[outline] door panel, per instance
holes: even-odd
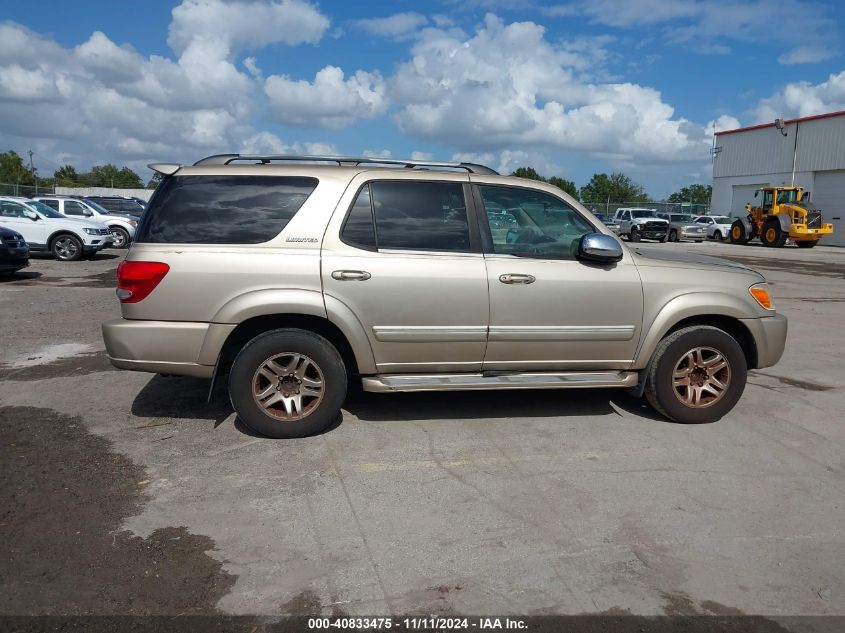
[[[485,261],[478,249],[474,223],[469,221],[464,199],[466,176],[459,174],[438,174],[437,181],[449,183],[450,192],[421,210],[422,193],[418,185],[433,177],[428,173],[404,174],[400,181],[395,175],[369,172],[355,177],[341,200],[324,237],[322,255],[323,293],[346,304],[358,318],[371,344],[378,372],[385,373],[479,371],[483,362],[489,316],[489,305]],[[432,245],[468,252],[424,251],[428,239]],[[373,216],[377,218],[376,228],[383,227],[380,234],[366,226]],[[403,249],[385,249],[383,243],[402,245]],[[407,184],[408,199],[404,201],[402,182]]]
[[[483,370],[625,369],[631,365],[638,344],[643,312],[643,296],[639,273],[628,255],[612,266],[577,261],[578,244],[583,235],[598,231],[575,207],[548,191],[502,185],[496,182],[486,184],[473,177],[479,183],[473,192],[486,241],[486,260],[490,299],[490,323]],[[507,227],[505,231],[493,229],[499,225]]]
[[[598,267],[576,261],[534,260],[510,256],[488,255],[486,259],[490,289],[490,321],[489,338],[484,365],[484,370],[531,369],[535,370],[568,369],[623,369],[629,366],[635,355],[642,323],[643,303],[640,277],[634,264],[623,261],[612,267]],[[529,284],[507,284],[500,281],[501,275],[524,274],[534,276],[536,281]]]

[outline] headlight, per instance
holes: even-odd
[[[767,310],[774,310],[773,301],[766,287],[766,284],[760,284],[749,288],[750,293],[758,303],[762,307]]]
[[[89,235],[99,235],[99,231],[97,229],[89,228],[84,228],[85,233]]]

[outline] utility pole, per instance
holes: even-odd
[[[38,193],[38,179],[33,164],[33,152],[30,148],[28,151],[30,162],[30,169],[32,173],[35,180],[35,190],[36,196]]]

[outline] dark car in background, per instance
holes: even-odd
[[[85,196],[84,200],[95,203],[107,210],[111,215],[130,215],[139,217],[143,215],[146,207],[138,200],[131,197],[109,196]]]
[[[9,275],[29,266],[29,247],[22,235],[13,230],[4,228],[0,225],[0,275]]]

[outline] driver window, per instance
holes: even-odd
[[[0,205],[0,215],[7,217],[18,218],[22,218],[26,217],[24,210],[22,206],[12,202],[3,201]]]
[[[772,196],[773,191],[763,191],[763,197],[762,208],[765,210],[769,210],[772,208],[773,194]]]
[[[595,228],[563,201],[549,194],[528,189],[500,186],[479,186],[489,225],[494,253],[515,255],[540,258],[575,259],[580,238],[585,234],[595,232]]]

